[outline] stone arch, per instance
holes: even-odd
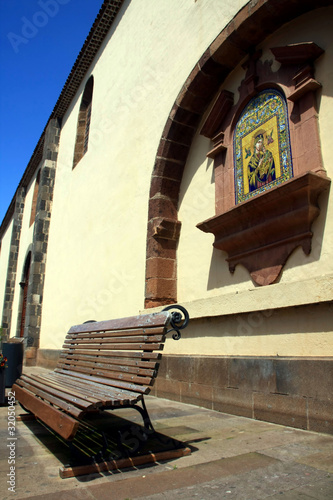
[[[331,5],[331,0],[318,0],[314,6],[312,0],[253,0],[243,7],[217,37],[201,57],[185,82],[170,112],[159,143],[151,179],[149,202],[147,235],[145,308],[177,302],[176,250],[180,232],[180,223],[178,219],[178,202],[180,186],[187,157],[198,125],[207,107],[229,73],[247,56],[254,52],[256,46],[284,24],[314,9]]]

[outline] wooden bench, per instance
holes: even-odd
[[[71,327],[66,337],[59,361],[54,371],[44,375],[22,375],[13,386],[17,401],[28,411],[67,441],[73,441],[80,424],[84,417],[105,409],[134,408],[141,413],[145,429],[151,432],[153,428],[144,401],[144,396],[150,392],[156,378],[167,333],[174,331],[173,338],[179,340],[180,332],[188,323],[188,315],[186,310],[180,306],[168,306],[162,312],[98,322],[89,322]]]

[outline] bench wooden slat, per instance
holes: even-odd
[[[64,361],[63,363],[58,363],[58,368],[68,369],[73,366],[78,367],[82,367],[88,369],[90,368],[90,374],[97,370],[106,370],[111,373],[116,373],[118,378],[122,376],[127,377],[139,376],[153,378],[156,374],[156,370],[146,370],[134,369],[123,366],[99,363],[95,361],[73,360]]]
[[[67,387],[69,389],[79,389],[82,395],[92,396],[98,399],[101,405],[104,406],[112,405],[117,402],[121,398],[125,401],[129,401],[129,398],[124,395],[117,392],[111,390],[115,388],[109,388],[110,390],[106,391],[108,386],[101,387],[101,385],[93,387],[91,383],[88,384],[87,381],[82,381],[86,384],[79,384],[76,378],[74,382],[70,383],[70,380],[63,380],[65,377],[69,379],[69,377],[62,375],[62,379],[53,379],[53,382],[56,384]],[[88,408],[88,412],[89,410],[92,408]]]
[[[92,353],[92,350],[85,350],[85,348],[81,348],[79,352],[80,355],[85,354],[91,355],[92,354],[97,355],[114,357],[123,358],[131,358],[138,359],[146,361],[153,360],[157,360],[161,359],[161,352],[146,352],[124,351],[110,351],[110,348],[101,349],[100,353]],[[68,355],[77,354],[74,349],[66,349],[62,351],[62,352]]]
[[[81,417],[83,410],[69,403],[63,399],[54,396],[50,394],[44,390],[40,389],[38,385],[29,383],[21,379],[18,384],[19,386],[28,390],[43,399],[55,405],[76,417]]]
[[[65,439],[68,440],[72,439],[75,435],[79,425],[79,422],[69,415],[38,398],[31,392],[15,384],[14,383],[12,390],[15,391],[15,395],[22,405],[30,411],[52,429]]]
[[[165,334],[165,327],[148,328],[142,328],[130,330],[105,331],[101,332],[97,332],[91,331],[80,333],[69,333],[66,335],[66,339],[77,338],[83,338],[81,339],[92,338],[96,339],[100,338],[125,337],[141,335],[148,335]]]
[[[154,343],[150,344],[143,341],[142,343],[132,343],[134,344],[128,343],[129,344],[123,343],[118,343],[112,344],[112,350],[122,350],[126,349],[127,350],[141,351],[143,350],[148,351],[163,350],[163,344]],[[110,349],[110,345],[92,344],[85,344],[83,345],[75,343],[72,348],[79,349],[88,349],[101,350]],[[67,348],[71,349],[71,346],[64,344],[62,348]]]
[[[74,377],[78,377],[82,378],[96,382],[114,387],[116,387],[143,394],[147,394],[149,392],[150,388],[146,386],[142,386],[135,384],[109,379],[82,374],[82,373],[78,374],[71,370],[64,370],[56,368],[55,370],[57,373],[61,373],[71,375]]]
[[[140,394],[107,385],[94,382],[90,380],[82,379],[78,376],[73,378],[63,374],[52,372],[50,376],[61,384],[65,383],[69,387],[79,388],[82,393],[86,392],[97,397],[99,396],[111,402],[115,405],[120,403],[125,404],[138,401],[143,398],[141,394]]]
[[[108,379],[110,378],[116,380],[138,384],[147,386],[151,385],[152,377],[146,377],[142,376],[142,377],[130,374],[116,372],[114,371],[104,370],[97,367],[88,367],[82,366],[75,364],[69,365],[63,365],[63,369],[70,369],[71,371],[75,371],[80,373],[84,373],[96,376],[105,377]]]
[[[73,395],[72,391],[68,391],[64,388],[55,387],[53,383],[44,379],[41,376],[38,381],[34,376],[27,376],[23,375],[20,379],[20,383],[22,378],[22,381],[30,385],[29,389],[30,391],[33,385],[37,389],[44,390],[46,394],[52,397],[57,397],[61,398],[66,402],[74,405],[84,410],[90,406],[93,405],[97,407],[98,405],[98,399],[92,398],[88,400],[87,398],[82,398],[82,395]],[[48,399],[46,395],[44,399]]]
[[[116,337],[102,339],[102,338],[97,339],[91,338],[84,338],[84,339],[76,337],[69,339],[65,339],[63,347],[67,347],[70,345],[89,344],[93,344],[97,346],[107,344],[112,344],[112,349],[114,344],[126,344],[134,343],[138,344],[145,343],[143,344],[155,343],[164,341],[164,335],[153,335],[149,336],[143,335],[142,336]]]
[[[164,311],[165,312],[156,313],[143,316],[140,315],[131,317],[117,319],[76,325],[71,327],[68,333],[98,332],[110,330],[127,330],[135,328],[153,327],[166,325],[170,317],[170,312]]]
[[[103,358],[99,356],[79,355],[74,353],[70,356],[66,356],[63,354],[60,355],[59,364],[77,362],[88,363],[92,362],[101,367],[107,365],[108,369],[112,369],[128,373],[134,373],[136,374],[153,376],[158,366],[157,362],[148,362],[144,361],[141,363],[137,362],[139,361],[127,360],[125,364],[123,361],[117,359]]]
[[[84,409],[88,408],[92,405],[95,407],[101,406],[98,398],[94,397],[92,394],[84,395],[79,391],[75,389],[66,389],[64,382],[62,385],[56,384],[50,379],[44,376],[32,375],[29,376],[23,375],[20,379],[28,383],[32,386],[33,385],[37,388],[45,390],[48,394],[63,398],[66,401]]]
[[[79,394],[81,398],[88,398],[92,402],[83,410],[90,411],[98,409],[102,406],[106,406],[113,405],[120,398],[125,399],[125,395],[117,392],[108,386],[104,386],[103,390],[100,383],[98,387],[92,387],[92,384],[85,381],[79,385],[77,378],[75,382],[71,382],[70,377],[63,375],[62,374],[58,380],[53,377],[43,377],[42,379],[44,383],[50,386],[64,390],[74,393]],[[126,396],[128,401],[130,399]]]

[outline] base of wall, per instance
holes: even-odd
[[[332,396],[333,378],[333,358],[290,358],[201,356],[168,355],[164,354],[157,379],[151,394],[156,396],[191,404],[226,413],[312,431],[333,434],[333,400]],[[39,349],[37,355],[37,365],[50,369],[54,369],[59,358],[60,350]]]
[[[159,373],[152,394],[161,397],[204,407],[226,413],[308,430],[333,434],[333,400],[332,396],[333,378],[333,358],[290,358],[202,356],[163,355]]]
[[[35,347],[26,347],[24,351],[24,357],[23,364],[26,366],[35,366],[37,365],[37,361],[38,349]]]
[[[38,366],[52,370],[55,368],[58,362],[60,356],[61,350],[45,349],[38,349],[37,354],[37,366]]]

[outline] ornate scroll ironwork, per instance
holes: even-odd
[[[173,331],[176,332],[172,336],[173,340],[178,340],[181,338],[181,334],[179,330],[183,329],[188,325],[189,321],[189,315],[186,309],[179,305],[171,305],[164,308],[163,311],[166,311],[176,309],[175,311],[171,312],[171,317],[170,324],[172,328],[166,332],[169,333]]]

